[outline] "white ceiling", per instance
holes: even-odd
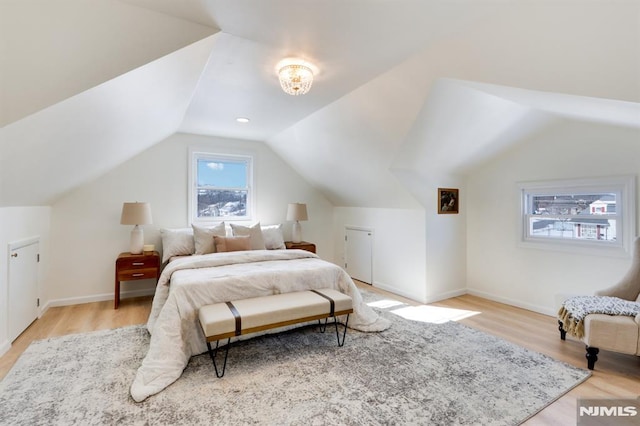
[[[470,22],[489,13],[481,8],[469,8],[461,14],[463,5],[449,2],[352,0],[246,1],[207,1],[197,4],[198,11],[204,5],[211,15],[211,19],[225,34],[218,48],[214,51],[180,131],[265,140],[341,97],[407,58],[417,50],[439,38],[455,32]],[[303,97],[292,97],[281,91],[276,75],[276,64],[286,57],[298,57],[310,62],[318,68],[312,91]],[[146,0],[128,0],[132,2],[186,16],[195,16],[173,1],[164,1],[159,7]],[[252,121],[250,126],[239,126],[233,121],[237,117],[249,117]]]
[[[466,57],[467,61],[495,62],[502,70],[484,74],[477,64],[467,62],[469,78],[478,77],[485,82],[511,85],[528,84],[523,88],[632,101],[640,101],[640,82],[637,73],[640,52],[637,41],[640,16],[638,1],[587,2],[577,11],[573,1],[546,2],[532,1],[517,2],[464,0],[454,1],[403,0],[387,1],[354,0],[324,0],[229,1],[217,0],[190,1],[186,6],[174,0],[127,0],[128,2],[219,27],[225,35],[213,52],[180,131],[262,140],[266,140],[416,54],[453,42],[455,47],[444,54]],[[312,92],[303,97],[291,97],[280,91],[275,72],[277,63],[284,57],[298,56],[315,64],[319,70]],[[233,121],[237,117],[250,117],[252,125],[240,126]],[[537,73],[534,79],[513,78],[517,74],[527,75]],[[611,71],[624,58],[623,66]],[[518,60],[524,52],[528,60]]]
[[[92,0],[3,0],[0,4],[2,82],[0,162],[23,165],[30,157],[19,145],[48,147],[42,152],[53,156],[59,146],[70,152],[82,152],[88,141],[98,141],[112,151],[101,173],[161,140],[162,135],[177,131],[265,141],[336,205],[414,207],[417,201],[408,184],[396,178],[391,168],[424,168],[427,163],[410,164],[402,159],[412,150],[428,148],[426,158],[452,149],[427,141],[419,148],[413,135],[457,141],[455,153],[482,151],[494,153],[559,116],[640,128],[640,0],[576,1],[424,0]],[[3,187],[0,205],[42,204],[95,176],[95,172],[71,165],[66,169],[52,169],[32,179],[49,183],[32,199],[17,196],[21,189]],[[319,72],[309,95],[293,97],[281,92],[274,69],[279,59],[296,55],[316,64]],[[100,106],[144,94],[135,90],[135,79],[125,77],[133,71],[154,83],[162,99],[181,99],[173,107],[141,98],[129,102],[128,121]],[[62,133],[58,127],[75,116],[83,117],[83,125]],[[463,124],[482,130],[483,140],[458,129]],[[134,122],[163,122],[161,129],[135,127]],[[56,182],[48,174],[59,171],[68,177]],[[246,126],[234,121],[240,116],[252,119]],[[393,200],[379,196],[383,190],[397,195]],[[459,157],[461,171],[472,164]],[[454,114],[464,110],[465,124]],[[445,90],[435,90],[443,77]],[[511,117],[507,126],[499,117]],[[91,161],[90,148],[84,161]],[[175,76],[163,82],[162,75]]]

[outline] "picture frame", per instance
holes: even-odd
[[[456,188],[438,188],[438,214],[459,214],[459,190]]]

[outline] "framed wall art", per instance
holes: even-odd
[[[459,210],[459,190],[452,188],[438,188],[438,214],[458,214]]]

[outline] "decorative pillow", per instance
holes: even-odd
[[[259,221],[258,223],[250,227],[233,224],[230,225],[234,236],[250,236],[251,244],[251,250],[265,250],[265,244],[261,228]]]
[[[211,253],[215,253],[214,235],[222,237],[226,236],[225,222],[222,222],[212,227],[206,227],[198,225],[192,224],[195,247],[195,254],[199,255]]]
[[[283,233],[282,228],[282,224],[277,224],[279,225],[263,226],[262,225],[261,229],[266,249],[285,249],[286,247],[284,241]]]
[[[213,239],[214,239],[217,252],[229,252],[236,251],[251,250],[251,243],[249,234],[245,236],[225,237],[221,237],[214,234]]]
[[[162,240],[163,252],[163,263],[167,261],[173,256],[186,255],[192,255],[195,251],[193,231],[191,228],[180,228],[178,229],[161,229],[160,232]]]

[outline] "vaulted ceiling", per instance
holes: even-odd
[[[96,177],[177,131],[261,141],[268,144],[336,205],[383,207],[415,207],[422,202],[414,184],[441,170],[460,174],[555,121],[566,119],[604,122],[640,128],[640,0],[575,1],[415,0],[268,0],[91,0],[1,0],[0,5],[0,71],[0,206],[48,204],[74,187]],[[303,57],[320,69],[309,95],[293,97],[281,92],[275,73],[276,63],[288,56]],[[234,118],[249,117],[251,122],[242,126]]]

